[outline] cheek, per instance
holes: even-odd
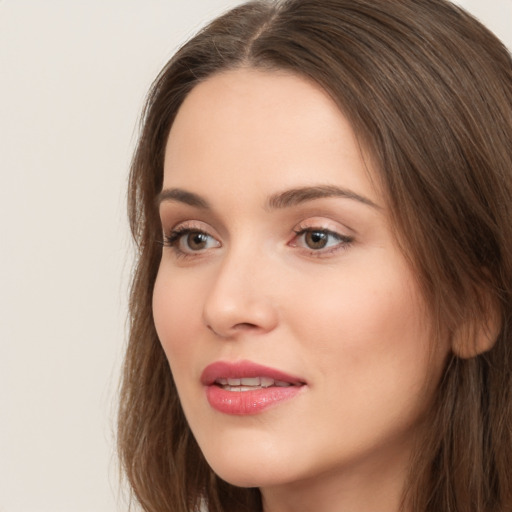
[[[349,271],[331,276],[323,284],[317,280],[309,284],[317,286],[306,286],[301,290],[296,290],[287,298],[290,313],[301,323],[300,331],[317,332],[316,340],[321,344],[323,339],[328,346],[335,338],[337,343],[355,350],[368,348],[368,343],[376,349],[390,347],[390,344],[401,344],[406,336],[411,343],[419,336],[424,338],[428,327],[427,317],[423,303],[411,279],[407,278],[407,272],[387,268],[386,273]]]
[[[186,418],[197,416],[196,406],[199,402],[201,387],[194,384],[198,379],[194,373],[197,363],[203,359],[202,346],[199,342],[200,338],[202,303],[199,295],[200,291],[197,287],[193,278],[183,279],[170,272],[165,267],[160,270],[155,283],[153,298],[153,313],[156,330],[169,364]]]
[[[201,316],[201,302],[194,284],[193,280],[188,279],[184,282],[176,278],[171,279],[164,270],[159,271],[155,284],[153,295],[153,313],[156,330],[167,357],[172,367],[175,360],[187,356],[194,348],[194,334]]]
[[[403,396],[402,386],[406,386],[413,396],[421,393],[430,372],[431,332],[425,307],[416,285],[407,268],[401,265],[380,265],[375,264],[363,266],[366,272],[358,272],[356,268],[330,281],[328,286],[310,288],[310,294],[296,293],[290,297],[288,313],[296,322],[287,322],[294,327],[294,337],[310,350],[313,367],[322,369],[322,379],[330,380],[334,387],[357,401],[384,400],[394,396],[399,398]]]

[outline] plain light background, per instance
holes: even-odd
[[[0,0],[0,512],[112,512],[128,510],[119,492],[114,439],[115,399],[126,332],[126,299],[132,255],[125,212],[127,171],[137,133],[137,121],[148,85],[181,42],[185,42],[203,23],[240,1],[236,0]],[[473,12],[512,48],[512,0],[462,0],[458,2]]]

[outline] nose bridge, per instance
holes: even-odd
[[[206,297],[203,310],[204,322],[216,334],[223,337],[231,337],[246,330],[265,332],[274,328],[277,321],[277,312],[272,299],[270,277],[264,268],[265,260],[263,252],[252,243],[246,243],[229,248],[219,265],[217,273],[211,283],[209,292]]]

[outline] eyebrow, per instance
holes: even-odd
[[[157,195],[156,202],[159,207],[162,202],[169,201],[174,201],[179,202],[195,207],[203,209],[209,209],[210,207],[209,203],[203,198],[197,194],[178,188],[174,188],[170,189],[165,189]]]
[[[288,208],[306,202],[322,198],[336,197],[358,201],[363,204],[380,210],[382,208],[369,199],[350,190],[332,185],[319,185],[317,186],[310,186],[300,187],[276,193],[269,197],[266,203],[266,208],[270,210]],[[166,201],[174,201],[183,203],[201,209],[210,209],[210,205],[207,200],[197,194],[178,188],[173,188],[169,189],[165,189],[157,196],[156,200],[157,206]]]
[[[321,198],[337,197],[354,200],[377,209],[381,209],[378,205],[369,199],[350,190],[332,185],[320,185],[316,186],[310,186],[295,188],[271,195],[267,202],[268,209],[278,209],[291,207],[305,202]]]

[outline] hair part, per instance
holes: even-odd
[[[128,207],[132,234],[139,252],[130,294],[130,336],[125,362],[119,416],[119,455],[134,494],[146,512],[194,511],[205,501],[210,512],[262,510],[259,491],[234,487],[218,478],[207,465],[187,425],[165,355],[156,334],[152,313],[152,294],[161,255],[161,231],[155,199],[162,187],[164,153],[169,130],[184,99],[197,84],[220,72],[244,67],[288,71],[315,81],[329,93],[349,121],[376,171],[376,179],[384,192],[398,241],[418,278],[438,336],[451,336],[455,349],[447,365],[426,423],[426,430],[411,461],[410,477],[404,497],[404,507],[424,512],[495,512],[512,509],[512,396],[511,314],[512,310],[512,68],[510,55],[497,38],[465,11],[443,0],[287,0],[280,2],[255,1],[236,8],[214,21],[181,48],[164,68],[150,90],[143,115],[141,134],[131,167]]]

